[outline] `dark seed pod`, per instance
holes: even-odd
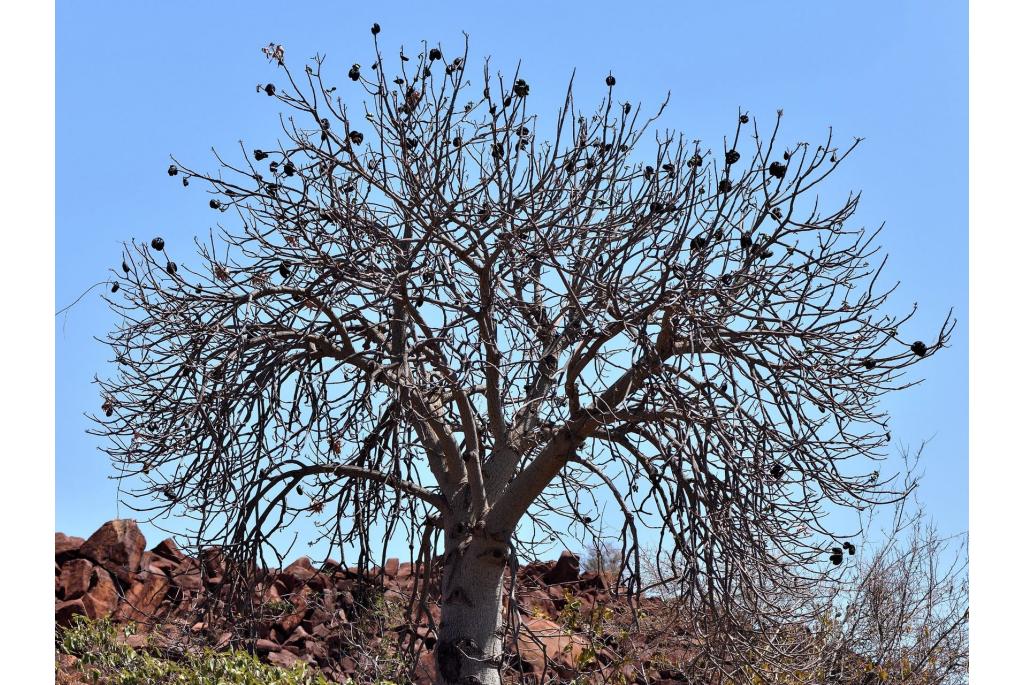
[[[739,117],[739,120],[741,124],[745,124],[749,123],[749,119],[748,115],[744,114]]]
[[[174,176],[178,174],[178,169],[175,164],[171,164],[168,168],[167,172],[169,176]]]
[[[856,552],[856,546],[851,543],[845,543],[845,547],[849,556],[855,556]]]
[[[776,207],[772,209],[771,213],[774,218],[778,220],[781,220],[782,214],[782,212],[780,208]]]
[[[254,157],[257,161],[261,161],[267,158],[268,154],[262,150],[256,149],[254,152]]]
[[[175,262],[169,261],[166,266],[166,270],[170,275],[174,275],[177,270],[177,266]]]
[[[649,180],[654,177],[655,171],[652,166],[646,166],[644,173],[645,178]]]
[[[727,164],[733,164],[739,161],[741,155],[734,149],[732,149],[727,152],[725,156],[725,160]]]
[[[616,85],[616,80],[614,76],[610,74],[606,77],[605,82],[607,86],[612,87]]]
[[[503,107],[507,108],[511,105],[512,101],[512,96],[506,96],[503,100]]]
[[[452,141],[452,145],[455,147],[460,147],[462,144],[462,138],[458,136],[456,136]]]
[[[221,205],[219,201],[215,199],[210,199],[209,204],[210,208],[215,209],[219,209]]]
[[[303,489],[301,485],[300,485],[296,487],[296,491],[299,496],[303,495],[304,493]]]
[[[839,547],[835,547],[831,548],[831,554],[835,555],[837,554],[841,556],[843,552],[843,548]]]
[[[513,87],[513,93],[518,97],[525,98],[529,93],[529,86],[526,81],[522,79],[518,79],[515,83]]]
[[[349,138],[354,144],[358,145],[362,143],[364,139],[364,135],[358,131],[350,131]]]
[[[740,244],[743,249],[750,249],[753,244],[752,236],[748,233],[743,233],[740,238]]]
[[[728,178],[724,179],[721,179],[718,185],[718,191],[724,193],[730,191],[732,188],[732,182]]]
[[[772,162],[769,167],[769,174],[773,177],[779,179],[783,179],[786,173],[787,169],[786,165],[778,162]]]
[[[348,72],[348,77],[352,80],[357,82],[360,78],[360,65],[354,63]]]
[[[157,251],[161,251],[164,249],[165,241],[160,237],[154,237],[151,242],[151,247]]]
[[[282,278],[288,278],[290,274],[290,270],[287,264],[283,263],[278,266],[278,271]]]
[[[874,359],[870,358],[865,358],[862,362],[863,367],[869,370],[876,369],[877,363]]]
[[[287,161],[284,166],[283,169],[286,176],[291,176],[295,174],[296,168],[294,164],[290,161]]]
[[[675,173],[675,168],[674,164],[670,163],[666,163],[662,165],[662,169],[667,173],[671,175]]]
[[[183,177],[182,180],[182,184],[185,188],[186,187],[189,185],[189,181],[187,177]]]
[[[694,154],[687,163],[688,167],[694,168],[702,166],[703,160],[702,156],[698,154]]]
[[[915,341],[911,346],[911,351],[918,356],[923,357],[927,354],[927,347],[924,342],[920,341]]]
[[[116,281],[112,284],[111,288],[111,292],[114,293],[118,292],[120,288],[119,282]]]
[[[652,213],[658,214],[664,212],[665,208],[664,204],[660,202],[653,202],[651,205],[651,209]]]
[[[264,90],[268,96],[273,96],[276,91],[276,87],[271,82],[264,87]]]
[[[122,265],[121,266],[126,275],[130,273],[130,269],[128,265],[125,261],[122,261]]]
[[[381,28],[379,24],[375,22],[372,26],[371,29],[371,33],[374,35],[380,34]]]
[[[320,121],[321,128],[326,131],[330,129],[330,121],[326,118],[322,118]]]
[[[690,247],[692,251],[700,250],[706,247],[707,243],[706,239],[700,236],[695,236],[691,241]]]
[[[840,565],[843,559],[843,555],[841,554],[832,554],[829,558],[833,565]]]
[[[785,469],[781,464],[777,463],[772,466],[771,472],[771,476],[776,480],[780,480],[785,474]]]
[[[790,153],[788,152],[784,152],[783,157],[784,161],[788,161],[790,158]]]
[[[434,61],[442,59],[442,51],[438,48],[431,48],[428,54],[428,58],[430,61]]]
[[[493,157],[497,159],[501,159],[504,155],[504,151],[502,147],[498,144],[492,144],[491,149],[491,153]]]

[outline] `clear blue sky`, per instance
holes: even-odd
[[[352,62],[371,63],[369,25],[379,21],[385,46],[416,48],[423,39],[455,49],[465,31],[471,36],[471,67],[488,54],[497,68],[510,73],[521,57],[536,112],[555,112],[571,69],[577,68],[577,101],[599,100],[609,68],[616,74],[620,97],[653,105],[670,89],[673,97],[662,123],[709,142],[731,131],[738,106],[764,119],[783,107],[785,141],[818,141],[832,125],[838,140],[867,139],[823,192],[835,202],[849,190],[863,190],[858,222],[869,227],[886,222],[882,243],[890,256],[885,283],[902,282],[891,304],[898,311],[916,302],[920,312],[907,334],[930,341],[950,306],[960,321],[950,348],[919,366],[926,383],[888,399],[894,441],[914,445],[929,438],[921,498],[942,529],[951,532],[967,528],[967,106],[967,3],[926,1],[796,2],[533,2],[340,3],[270,2],[57,2],[56,312],[120,263],[120,241],[161,235],[184,255],[193,236],[208,232],[212,219],[201,188],[184,189],[165,173],[171,153],[191,165],[212,170],[211,145],[230,153],[240,139],[252,144],[278,138],[277,106],[254,88],[278,75],[258,51],[270,41],[285,44],[290,63],[324,52],[340,83]],[[108,350],[95,340],[113,327],[115,320],[95,290],[56,323],[56,526],[67,533],[87,534],[115,515],[116,488],[110,464],[89,435],[83,411],[97,411],[101,400],[91,378],[109,373]],[[146,527],[151,541],[160,534]]]

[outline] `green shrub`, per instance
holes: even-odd
[[[117,628],[108,620],[91,621],[78,616],[71,627],[61,630],[58,635],[58,651],[78,657],[78,666],[84,681],[106,685],[329,685],[329,681],[302,663],[288,669],[261,663],[255,656],[241,651],[217,652],[206,650],[201,653],[187,655],[179,661],[164,660],[143,652],[138,652],[119,641]]]

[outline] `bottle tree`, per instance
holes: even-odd
[[[778,116],[766,129],[742,112],[721,145],[707,147],[652,128],[665,106],[650,114],[620,97],[612,74],[597,109],[581,113],[570,85],[553,119],[534,112],[527,74],[468,76],[466,46],[457,57],[434,47],[386,61],[374,28],[374,53],[331,86],[323,57],[294,73],[279,46],[267,48],[277,80],[256,90],[287,109],[281,141],[243,147],[209,174],[175,160],[167,174],[206,189],[222,229],[179,266],[161,237],[128,245],[111,305],[123,318],[109,338],[118,370],[100,383],[104,414],[96,419],[110,456],[149,506],[194,518],[196,540],[219,544],[236,569],[250,569],[276,550],[274,533],[303,516],[314,516],[329,541],[368,560],[375,543],[395,534],[422,542],[427,560],[435,543],[443,566],[435,659],[442,681],[498,683],[503,654],[503,575],[510,564],[561,531],[593,529],[596,498],[620,508],[623,584],[639,588],[638,534],[653,529],[696,626],[767,626],[782,608],[771,601],[777,589],[790,598],[825,567],[834,541],[821,516],[832,507],[861,507],[905,495],[871,463],[887,455],[888,429],[880,398],[911,383],[904,371],[948,342],[950,318],[931,342],[907,340],[899,331],[909,317],[885,310],[890,290],[878,287],[877,233],[854,225],[855,195],[829,209],[815,195],[856,145],[782,143]]]

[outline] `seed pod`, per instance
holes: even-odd
[[[863,367],[868,370],[872,370],[876,367],[877,363],[874,359],[870,358],[865,358],[862,362]]]
[[[745,124],[749,123],[749,119],[748,115],[744,114],[739,117],[739,120],[741,124]]]
[[[725,156],[725,160],[727,164],[733,164],[739,161],[741,155],[734,149],[732,149],[727,152]]]
[[[177,266],[175,262],[169,260],[166,267],[167,272],[171,275],[175,274],[177,270]]]
[[[290,274],[290,270],[288,265],[284,263],[281,263],[278,268],[278,271],[282,278],[288,278]]]
[[[616,85],[616,80],[614,76],[610,74],[606,77],[605,82],[607,86],[612,87]]]
[[[364,135],[358,131],[350,131],[349,138],[354,144],[358,145],[362,143],[364,139]]]
[[[125,273],[126,275],[130,273],[129,265],[125,262],[127,261],[122,261],[122,269]]]
[[[321,128],[326,131],[330,129],[330,121],[326,118],[322,118],[320,121]]]
[[[455,147],[460,147],[462,144],[462,139],[460,136],[456,136],[452,141],[452,145]]]
[[[261,161],[267,158],[268,154],[262,150],[258,149],[254,150],[255,161]]]
[[[778,162],[772,162],[769,167],[769,174],[773,177],[779,179],[783,179],[786,173],[787,169],[786,165],[782,164]]]
[[[291,176],[295,174],[296,168],[294,164],[290,160],[284,164],[284,172],[286,176]]]
[[[175,164],[171,164],[168,168],[167,172],[169,176],[174,176],[178,174],[178,169]]]
[[[379,24],[375,22],[372,26],[371,29],[371,33],[374,35],[380,34],[381,28]]]
[[[513,87],[513,93],[518,97],[525,98],[529,93],[529,86],[524,79],[518,79],[515,83]]]
[[[158,251],[163,251],[165,244],[164,240],[160,237],[154,237],[151,242],[151,247]]]
[[[221,205],[219,201],[215,199],[210,199],[209,204],[210,208],[215,209],[219,209]]]
[[[353,64],[348,73],[348,77],[352,80],[357,82],[360,78],[360,64]]]
[[[750,249],[753,244],[752,236],[748,233],[743,233],[740,238],[740,244],[743,249]]]
[[[920,357],[924,357],[927,353],[927,347],[924,342],[920,341],[915,341],[911,346],[911,351],[915,354]]]
[[[273,96],[276,91],[276,87],[271,82],[264,87],[264,90],[268,96]]]
[[[690,247],[692,251],[700,250],[706,247],[707,243],[706,239],[700,236],[695,236],[691,241]]]
[[[270,163],[268,169],[272,172],[276,172],[279,167],[279,163],[275,161]]]
[[[115,281],[114,281],[111,287],[111,293],[117,293],[120,288],[119,282]]]
[[[771,476],[776,480],[781,479],[785,474],[785,470],[783,466],[779,463],[775,463],[772,467],[771,472]]]
[[[428,54],[428,58],[430,61],[434,61],[442,59],[442,53],[440,49],[435,47],[436,48],[431,48]]]
[[[728,192],[732,189],[732,183],[729,179],[725,178],[720,180],[718,187],[718,191],[723,193]]]

